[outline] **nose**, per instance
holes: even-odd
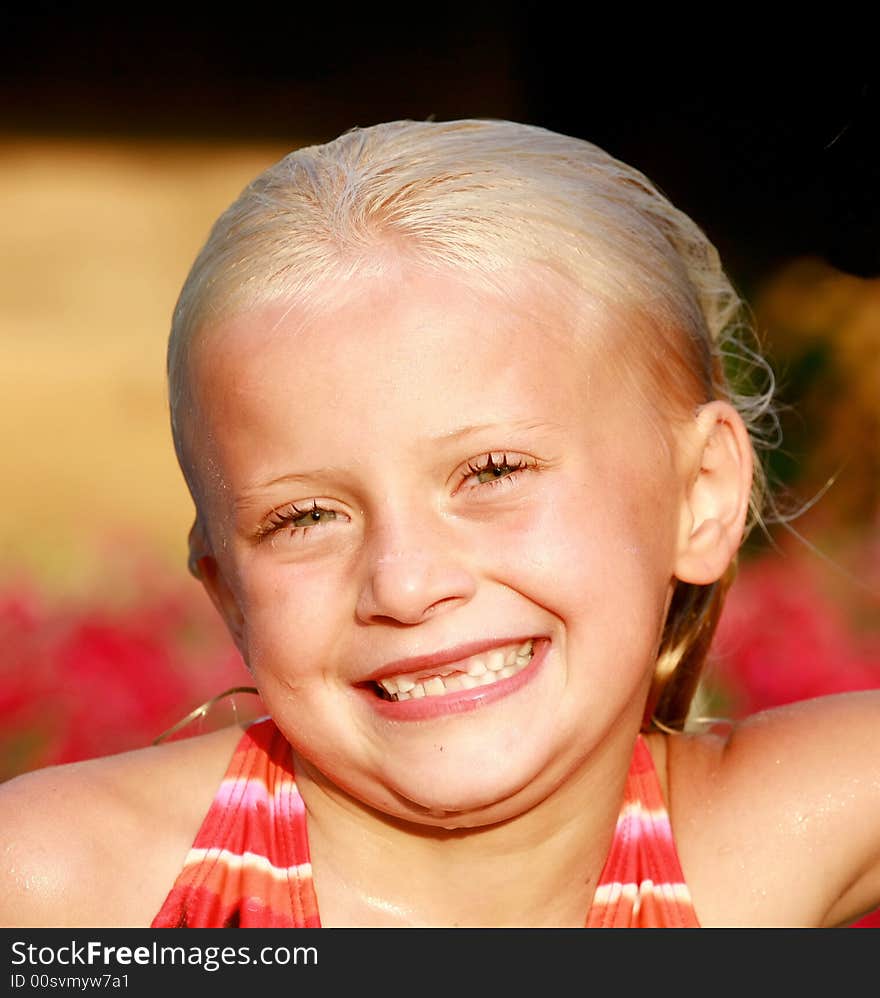
[[[469,601],[475,590],[475,579],[464,558],[457,554],[448,532],[436,521],[405,525],[399,519],[392,523],[387,522],[374,534],[365,551],[366,565],[357,605],[357,617],[364,622],[389,620],[404,624],[416,624],[438,613]]]

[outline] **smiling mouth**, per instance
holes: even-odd
[[[378,680],[374,683],[377,693],[382,699],[395,702],[421,698],[443,696],[450,693],[491,685],[515,675],[526,667],[533,656],[534,639],[530,639],[520,644],[494,649],[488,652],[472,656],[460,662],[425,673],[403,674]]]

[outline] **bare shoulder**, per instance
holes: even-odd
[[[703,924],[778,925],[786,926],[847,924],[880,903],[880,690],[821,697],[754,715],[721,735],[685,735],[667,740],[666,764],[670,810],[685,875]]]
[[[174,881],[226,769],[242,729],[232,728],[157,746],[71,764],[44,768],[15,778],[0,786],[0,923],[5,927],[95,927],[148,925]]]

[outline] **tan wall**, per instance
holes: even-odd
[[[123,555],[131,538],[142,539],[159,557],[180,568],[192,507],[175,460],[167,424],[164,353],[171,312],[181,283],[214,218],[254,175],[289,149],[280,147],[17,139],[0,140],[0,577],[23,568],[49,583],[66,586],[99,571],[108,546]]]

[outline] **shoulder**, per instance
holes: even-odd
[[[837,925],[852,921],[880,902],[880,690],[821,697],[754,715],[720,735],[686,735],[667,738],[665,761],[669,806],[684,871],[704,924],[777,925]]]
[[[61,766],[49,767],[16,777],[0,787],[0,925],[8,927],[95,927],[148,925],[169,891],[218,787],[242,730],[235,727],[167,744]]]

